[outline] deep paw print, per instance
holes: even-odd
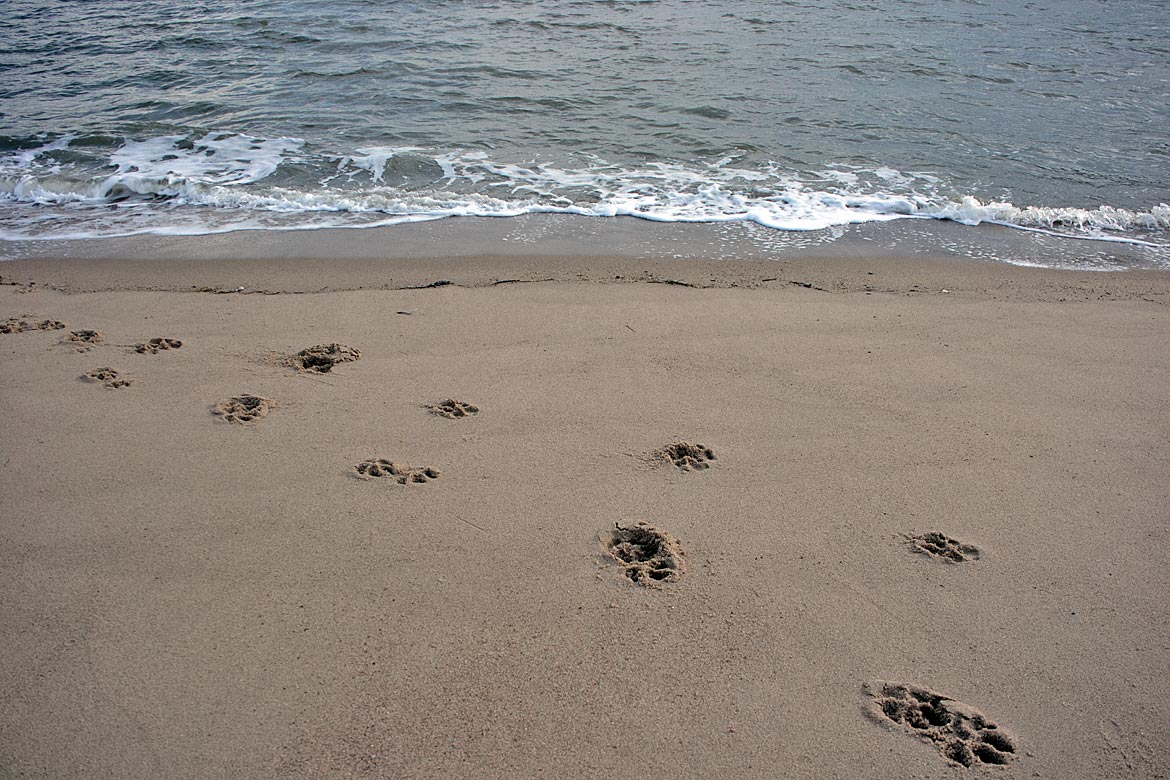
[[[684,572],[684,560],[682,547],[678,540],[669,533],[641,522],[635,525],[625,527],[615,523],[615,527],[602,535],[601,540],[604,551],[623,568],[625,576],[635,583],[647,586],[656,586],[660,583],[679,580]]]
[[[221,401],[212,409],[213,413],[220,416],[226,421],[236,423],[247,423],[267,416],[274,407],[276,403],[270,399],[253,395],[241,395]]]
[[[956,563],[978,560],[982,554],[979,548],[973,545],[961,542],[936,531],[932,531],[907,537],[912,549],[917,552],[949,562]]]
[[[381,478],[390,478],[401,484],[413,483],[418,484],[426,483],[436,479],[441,475],[440,471],[431,467],[419,467],[403,465],[386,459],[372,458],[357,464],[354,468],[357,476],[364,479]]]
[[[329,373],[337,364],[356,361],[361,358],[361,352],[357,349],[336,343],[318,345],[301,350],[290,358],[292,365],[301,371],[310,371],[318,373]]]
[[[659,453],[661,458],[669,461],[681,470],[686,471],[706,470],[716,458],[713,450],[701,444],[684,441],[679,441],[666,446]]]
[[[476,406],[453,399],[447,399],[435,404],[427,405],[427,409],[436,415],[448,418],[454,419],[472,416],[478,414],[479,410]]]
[[[947,761],[966,767],[981,765],[1005,765],[1015,756],[1016,747],[1012,739],[993,722],[974,708],[927,689],[900,683],[878,681],[866,686],[866,692],[870,698],[868,712],[878,723],[895,723],[924,741],[935,745]]]
[[[140,352],[145,355],[156,355],[169,349],[177,349],[184,344],[177,339],[168,339],[161,336],[156,337],[135,346],[133,351]]]
[[[64,323],[52,319],[36,320],[25,315],[18,318],[8,318],[0,323],[0,334],[11,334],[34,330],[57,330],[66,328]]]
[[[117,370],[107,367],[92,369],[81,376],[83,380],[91,382],[100,383],[104,386],[110,388],[119,388],[128,386],[132,384],[132,380],[121,376]]]

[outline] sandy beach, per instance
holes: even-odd
[[[270,778],[1153,778],[1170,775],[1169,481],[1170,276],[1159,272],[1083,273],[938,259],[873,259],[857,256],[780,263],[476,256],[381,263],[367,259],[43,259],[0,263],[0,321],[14,320],[0,340],[4,453],[0,476],[0,777],[266,780]],[[298,351],[331,343],[350,348],[345,362],[297,364]],[[662,451],[682,442],[697,445],[678,465]],[[647,549],[667,557],[630,575]],[[629,536],[642,522],[667,536]]]

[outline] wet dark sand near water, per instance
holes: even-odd
[[[780,262],[582,260],[471,256],[441,261],[18,261],[1,266],[0,316],[65,325],[0,335],[4,442],[0,535],[0,767],[13,777],[234,778],[564,777],[931,778],[952,776],[1150,778],[1170,773],[1170,644],[1165,483],[1170,377],[1170,278],[1156,273],[1079,274],[949,260],[802,259]],[[298,351],[332,345],[350,358],[322,372],[294,364]],[[133,381],[117,387],[81,378],[101,368]],[[81,352],[68,336],[83,329],[104,335]],[[181,348],[138,353],[153,337],[181,341]],[[690,442],[690,469],[662,455]]]

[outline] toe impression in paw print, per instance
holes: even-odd
[[[103,367],[94,369],[83,374],[81,378],[86,381],[95,383],[99,383],[108,388],[119,388],[128,386],[132,384],[132,380],[121,376],[117,370],[107,367]]]
[[[1007,764],[1015,755],[1017,749],[1013,739],[994,722],[974,708],[925,688],[896,682],[876,681],[865,687],[868,699],[866,712],[874,721],[887,726],[895,724],[923,741],[934,745],[948,762],[965,767]]]
[[[212,408],[212,413],[229,422],[242,424],[266,417],[275,406],[275,402],[270,399],[259,396],[246,394],[223,400]]]
[[[716,458],[713,449],[701,444],[685,441],[672,443],[661,449],[658,453],[659,459],[671,462],[682,471],[698,471],[708,469]]]
[[[0,321],[0,334],[10,334],[36,330],[57,330],[66,328],[64,323],[49,319],[38,320],[30,315],[22,315],[22,317],[10,318]]]
[[[642,522],[629,526],[623,526],[616,523],[614,528],[602,534],[600,539],[604,552],[623,568],[625,576],[633,582],[644,586],[657,587],[660,583],[679,580],[684,572],[684,553],[679,541],[669,533]]]
[[[982,554],[979,548],[973,545],[961,542],[936,531],[931,531],[906,537],[911,549],[919,553],[951,563],[959,563],[978,560]]]
[[[452,419],[467,417],[476,415],[479,411],[478,407],[455,399],[447,399],[434,404],[429,404],[425,407],[433,414]]]
[[[434,468],[405,465],[381,458],[372,458],[355,465],[354,470],[357,477],[364,479],[388,478],[404,485],[409,483],[423,484],[439,478],[441,472]]]
[[[337,364],[356,361],[361,358],[361,352],[357,349],[336,343],[318,345],[301,350],[290,358],[291,364],[300,371],[322,373],[329,373]]]
[[[154,337],[145,342],[135,345],[135,351],[144,354],[157,354],[162,351],[177,349],[183,347],[183,342],[177,339],[161,337]]]

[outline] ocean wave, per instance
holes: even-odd
[[[1033,206],[982,199],[952,190],[938,173],[837,165],[800,172],[773,162],[749,163],[734,155],[699,163],[653,162],[634,167],[583,157],[575,165],[498,161],[481,151],[435,151],[413,146],[363,146],[344,152],[307,148],[303,140],[287,137],[268,139],[234,133],[200,133],[122,141],[116,148],[97,153],[102,148],[68,135],[0,155],[0,238],[25,240],[184,232],[219,232],[225,229],[288,229],[297,227],[360,226],[456,216],[501,217],[548,213],[605,217],[626,216],[663,222],[752,222],[776,230],[809,231],[844,225],[909,218],[947,220],[967,225],[989,223],[1071,237],[1166,245],[1170,206],[1160,203],[1146,210]],[[280,220],[264,220],[264,213],[280,215]]]

